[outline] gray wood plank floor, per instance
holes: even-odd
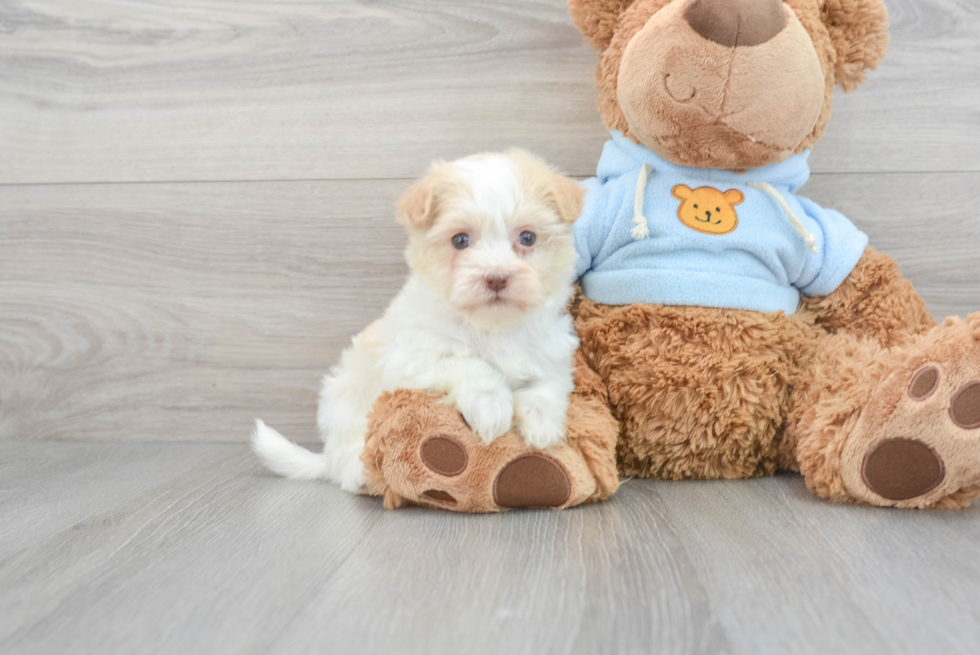
[[[606,137],[594,106],[594,56],[570,23],[563,0],[321,1],[264,0],[0,0],[0,653],[716,653],[976,653],[980,642],[980,509],[948,514],[833,507],[812,496],[796,475],[748,482],[671,483],[631,480],[609,504],[575,510],[472,517],[420,510],[384,512],[376,499],[349,497],[330,486],[283,481],[262,471],[243,446],[253,417],[261,416],[293,438],[312,441],[317,381],[350,337],[380,312],[404,279],[403,237],[391,219],[394,200],[431,159],[518,145],[537,151],[576,176],[591,175]],[[980,310],[980,129],[980,5],[972,0],[887,0],[893,23],[891,53],[863,89],[837,98],[831,127],[811,159],[815,173],[804,194],[851,217],[880,249],[893,255],[938,316]]]
[[[348,496],[331,485],[283,481],[261,470],[243,445],[196,443],[10,443],[0,444],[0,491],[5,529],[0,541],[0,651],[7,653],[448,653],[960,653],[975,653],[980,639],[980,559],[975,557],[980,531],[979,513],[908,512],[831,506],[813,497],[795,475],[734,483],[675,483],[632,480],[610,503],[563,512],[519,512],[496,516],[455,516],[423,509],[382,512],[374,499]]]

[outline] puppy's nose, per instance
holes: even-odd
[[[488,289],[494,292],[499,292],[506,288],[509,281],[509,276],[505,275],[489,275],[485,277],[485,282]]]
[[[729,47],[758,45],[767,42],[781,32],[786,26],[787,22],[783,0],[690,0],[686,9],[686,18],[691,27],[699,34],[709,40]]]

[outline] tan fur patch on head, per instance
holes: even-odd
[[[578,219],[582,210],[585,192],[585,188],[575,180],[568,178],[536,156],[524,150],[512,149],[506,153],[519,168],[525,189],[529,196],[544,204],[552,207],[562,222],[571,223]]]

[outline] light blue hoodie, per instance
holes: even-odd
[[[578,274],[585,296],[601,304],[626,305],[635,303],[694,306],[794,314],[801,296],[826,296],[835,290],[856,266],[868,243],[868,238],[840,213],[822,208],[809,200],[793,194],[809,179],[808,151],[780,163],[742,173],[677,166],[614,131],[612,140],[606,143],[595,177],[583,182],[587,189],[584,210],[574,227]],[[724,234],[705,232],[726,230],[734,222],[734,229]],[[684,220],[680,215],[680,206],[685,205]],[[645,185],[641,177],[649,170]],[[723,207],[723,198],[732,201]]]

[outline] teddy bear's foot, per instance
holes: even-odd
[[[499,509],[534,508],[561,508],[566,506],[572,496],[572,484],[568,471],[557,459],[543,452],[525,452],[512,457],[512,447],[500,448],[493,454],[485,446],[479,453],[481,444],[470,443],[470,450],[457,437],[441,434],[428,437],[422,443],[418,453],[419,458],[430,474],[422,486],[431,484],[433,488],[427,489],[415,501],[453,509],[460,503],[449,489],[466,499],[466,511],[495,511]],[[502,460],[504,465],[495,474],[488,490],[486,471],[496,470]],[[460,477],[469,472],[471,460],[474,465],[469,479]],[[488,500],[496,507],[487,507]]]
[[[602,497],[597,478],[580,449],[565,442],[545,451],[528,447],[517,433],[510,431],[487,445],[471,431],[454,408],[440,401],[438,397],[421,391],[398,390],[381,398],[376,405],[362,459],[371,492],[385,497],[386,508],[398,507],[406,502],[462,512],[496,512],[520,508],[541,508],[562,509]],[[608,466],[615,466],[610,456]]]
[[[847,492],[856,500],[874,505],[923,508],[934,507],[954,509],[965,506],[980,493],[980,314],[974,314],[968,320],[950,319],[924,336],[915,344],[896,353],[896,359],[876,387],[841,450],[841,476]]]

